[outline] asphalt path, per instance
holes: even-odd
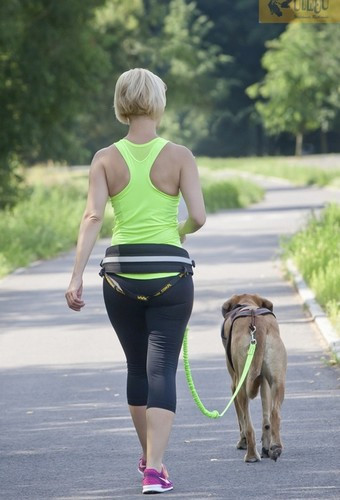
[[[166,457],[166,463],[175,486],[174,490],[165,494],[167,498],[190,499],[340,499],[340,418],[340,374],[337,368],[330,366],[322,337],[304,311],[299,297],[285,277],[279,259],[279,240],[302,226],[312,210],[319,211],[326,202],[339,199],[339,193],[315,188],[297,188],[283,182],[267,180],[263,182],[267,188],[265,200],[245,210],[224,211],[209,217],[204,229],[187,239],[186,247],[196,261],[195,282],[196,290],[194,311],[190,322],[189,349],[194,380],[202,400],[209,409],[223,410],[230,395],[230,382],[220,339],[221,305],[232,293],[255,292],[272,300],[288,355],[288,368],[285,399],[282,411],[283,454],[276,463],[268,459],[251,465],[243,462],[244,451],[236,450],[238,432],[234,407],[221,419],[211,421],[201,414],[193,402],[187,387],[181,361],[178,372],[178,410]],[[0,498],[6,500],[141,499],[141,480],[136,469],[140,452],[125,401],[125,364],[121,348],[107,319],[103,304],[98,267],[108,241],[98,241],[85,274],[85,308],[80,314],[67,309],[64,296],[73,263],[74,251],[52,260],[41,262],[12,274],[0,283],[1,334],[0,339],[1,430],[0,447]],[[251,402],[251,411],[260,450],[261,419],[260,400]]]

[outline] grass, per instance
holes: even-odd
[[[331,204],[323,210],[320,217],[312,216],[309,221],[306,228],[295,235],[289,240],[283,243],[284,253],[284,258],[292,258],[305,280],[314,292],[318,301],[325,309],[331,321],[340,334],[340,221],[340,207],[335,204]]]
[[[51,257],[75,244],[75,235],[77,231],[85,200],[77,186],[66,185],[62,188],[54,188],[43,186],[37,186],[24,200],[17,204],[12,211],[5,211],[1,214],[0,223],[1,244],[0,257],[0,276],[4,276],[16,268],[25,266],[34,260]]]
[[[241,178],[231,178],[227,180],[220,180],[202,181],[202,189],[207,212],[212,213],[222,209],[242,208],[256,202],[260,201],[264,195],[264,190],[260,187],[252,182]]]
[[[20,267],[24,267],[35,260],[50,258],[70,248],[75,245],[80,221],[85,206],[87,191],[87,171],[70,169],[63,167],[39,167],[28,170],[27,175],[27,188],[25,197],[11,210],[2,211],[0,215],[0,278]],[[252,183],[243,179],[216,180],[213,175],[205,175],[203,179],[203,190],[208,212],[213,212],[220,209],[243,207],[262,198],[263,190]],[[100,237],[108,237],[112,234],[113,219],[111,206],[108,202]]]
[[[324,186],[329,185],[340,186],[340,167],[327,168],[322,166],[313,166],[307,164],[308,160],[300,159],[264,157],[240,158],[213,158],[199,157],[198,164],[206,169],[215,170],[231,170],[239,172],[237,173],[247,172],[259,175],[285,179],[295,184]]]

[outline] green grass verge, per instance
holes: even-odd
[[[309,166],[296,160],[269,157],[253,158],[213,158],[199,157],[198,162],[199,166],[214,170],[234,170],[238,172],[248,172],[265,176],[282,178],[290,181],[295,184],[311,185],[313,184],[321,186],[332,185],[336,186],[340,185],[340,168],[327,168],[320,166]]]
[[[202,185],[202,189],[207,212],[212,213],[222,209],[242,208],[256,202],[260,201],[264,195],[264,190],[260,187],[252,182],[241,178],[230,178],[229,180],[212,181],[203,180]]]
[[[80,221],[85,206],[87,191],[87,173],[83,171],[72,171],[60,168],[37,168],[30,171],[28,177],[29,188],[25,198],[21,201],[10,211],[2,211],[0,215],[0,278],[19,267],[24,267],[35,260],[50,258],[70,248],[75,245]],[[231,179],[227,181],[214,181],[208,177],[203,180],[203,190],[208,212],[213,212],[219,209],[243,207],[262,198],[263,190],[252,183],[241,179]],[[113,219],[111,206],[108,202],[100,237],[108,237],[112,234]]]
[[[38,186],[22,201],[17,204],[12,211],[1,212],[0,223],[1,244],[0,251],[0,276],[4,276],[16,268],[25,266],[36,259],[48,258],[67,248],[71,247],[75,242],[75,238],[84,206],[85,197],[81,193],[80,189],[73,185],[65,185],[61,187],[54,187]]]
[[[295,235],[288,241],[283,242],[284,258],[292,258],[305,280],[314,292],[318,301],[325,309],[330,319],[337,330],[340,334],[340,215],[340,207],[335,204],[331,204],[323,210],[320,217],[312,216],[309,221],[306,228]]]

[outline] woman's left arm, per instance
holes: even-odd
[[[83,273],[99,233],[103,221],[105,209],[108,197],[108,190],[103,160],[103,154],[101,150],[94,157],[90,168],[89,179],[89,185],[87,203],[81,222],[78,235],[75,263],[70,283],[65,295],[69,308],[79,312],[85,304],[82,299],[83,277]]]

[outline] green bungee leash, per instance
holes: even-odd
[[[195,387],[192,376],[188,356],[188,332],[189,328],[187,326],[185,333],[183,343],[183,358],[186,377],[187,382],[193,398],[200,411],[206,416],[213,419],[221,418],[227,411],[233,402],[239,391],[249,371],[254,355],[256,348],[256,340],[254,336],[256,329],[250,332],[251,334],[251,340],[248,351],[245,365],[240,379],[235,391],[227,405],[224,410],[220,413],[216,410],[209,411],[204,405],[200,399]]]

